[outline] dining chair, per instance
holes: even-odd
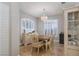
[[[21,41],[20,39],[21,45],[24,45],[24,41],[25,37],[23,32],[21,35]]]
[[[52,46],[51,45],[52,41],[52,37],[50,37],[49,40],[46,40],[46,52],[48,50],[48,46],[51,52]]]
[[[38,42],[38,35],[31,35],[32,39],[32,41],[33,43]]]
[[[39,51],[41,50],[38,50],[44,46],[43,41],[39,41],[38,35],[33,35],[32,37],[33,43],[32,44],[31,53],[32,53],[34,48],[38,49],[37,50],[37,55],[39,55]]]
[[[26,50],[30,50],[31,51],[32,39],[30,35],[26,34],[24,36],[24,45],[26,48]]]
[[[44,42],[36,42],[38,43],[34,43],[32,44],[31,53],[32,53],[34,48],[38,49],[37,50],[37,55],[39,55],[40,48],[44,46],[43,43]]]

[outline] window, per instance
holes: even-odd
[[[35,27],[34,29],[35,25],[34,21],[28,18],[23,18],[21,21],[21,32],[23,33],[25,29],[26,34],[28,32],[33,32],[31,31],[35,30]]]
[[[56,38],[58,34],[58,21],[56,20],[48,20],[44,22],[44,34],[47,35],[54,35]]]

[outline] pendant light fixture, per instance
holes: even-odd
[[[43,21],[48,19],[48,17],[47,17],[45,8],[43,8],[43,12],[41,16],[41,20]]]

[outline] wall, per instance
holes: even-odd
[[[4,55],[2,56],[9,55],[14,55],[12,56],[17,55],[19,54],[19,43],[20,39],[19,32],[20,34],[19,29],[20,31],[19,22],[20,24],[19,19],[19,7],[18,3],[0,3],[0,16],[1,14],[0,21],[0,55]],[[9,7],[8,8],[8,6],[9,6]]]
[[[58,17],[58,23],[59,27],[58,25],[59,29],[59,33],[64,32],[64,14],[63,16],[64,13]]]
[[[9,39],[10,36],[9,31],[9,27],[10,23],[9,25],[10,16],[9,9],[9,5],[4,3],[0,3],[0,57],[2,54],[2,56],[6,55],[4,56],[11,55],[8,53],[10,53],[9,49],[10,51],[10,45],[9,47],[10,43],[9,44],[10,41],[10,37]]]
[[[13,55],[14,56],[19,54],[19,47],[20,41],[19,43],[20,39],[20,20],[19,7],[18,3],[14,2],[16,3],[11,3],[11,12],[10,10],[11,14],[10,26],[11,28],[11,43],[10,41],[11,45],[11,55]]]
[[[20,26],[19,27],[20,19],[19,18],[20,15],[19,15],[19,6],[18,3],[0,3],[0,4],[2,4],[0,5],[1,7],[0,7],[0,10],[1,12],[0,13],[1,14],[0,21],[1,23],[0,23],[0,27],[2,27],[0,29],[1,32],[0,32],[0,48],[2,48],[0,49],[0,55],[13,55],[14,56],[19,54],[19,45],[20,43],[19,42],[20,41]],[[10,7],[7,7],[7,5]],[[2,10],[2,9],[4,9]],[[2,5],[2,6],[1,5]],[[9,9],[9,10],[8,10]],[[2,33],[2,34],[1,34]]]

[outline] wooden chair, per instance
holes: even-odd
[[[31,54],[31,47],[32,43],[31,36],[27,34],[25,34],[24,37],[24,45],[27,51],[28,50],[29,50]]]
[[[51,36],[49,40],[46,40],[46,52],[48,50],[48,46],[51,52],[52,46],[51,47],[52,40]]]
[[[21,45],[24,45],[24,41],[25,37],[24,38],[24,33],[22,33],[21,36],[21,41],[20,39]]]
[[[32,36],[33,44],[32,42],[31,54],[34,48],[38,49],[37,50],[37,55],[39,55],[39,51],[41,51],[39,49],[44,46],[43,41],[39,42],[38,37],[38,35],[34,35]]]
[[[31,35],[32,39],[33,44],[34,43],[39,42],[38,39],[38,35]]]
[[[39,49],[44,46],[43,43],[44,42],[36,42],[38,43],[33,43],[32,46],[31,50],[32,48],[31,53],[35,47],[37,50],[37,55],[39,55],[39,51],[41,51]]]

